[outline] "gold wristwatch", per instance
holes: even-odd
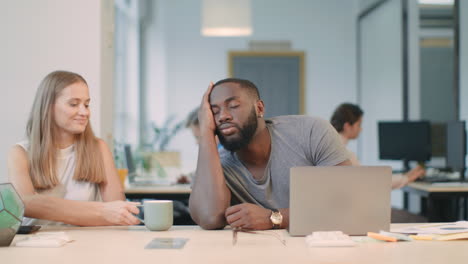
[[[270,216],[270,221],[271,221],[273,225],[273,229],[279,229],[281,226],[282,220],[283,222],[283,217],[279,210],[275,209],[272,209],[272,212]]]

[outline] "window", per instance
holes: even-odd
[[[140,87],[139,68],[140,64],[139,47],[139,30],[138,7],[138,1],[115,0],[115,63],[114,86],[115,91],[114,96],[114,101],[115,105],[114,109],[114,138],[117,142],[137,145],[140,141],[140,107],[139,101],[144,95],[141,91]]]

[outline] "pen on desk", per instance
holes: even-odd
[[[234,245],[236,245],[239,231],[240,232],[242,232],[250,234],[254,234],[267,235],[272,236],[279,240],[284,246],[286,246],[286,242],[284,238],[283,238],[278,234],[274,232],[262,231],[257,231],[245,229],[243,229],[239,227],[235,228],[233,228],[232,243]]]
[[[237,241],[238,230],[239,232],[240,228],[233,228],[232,231],[233,229],[233,233],[232,242],[233,246],[236,245]]]
[[[412,237],[411,239],[408,235],[398,233],[394,233],[381,230],[379,233],[381,235],[383,235],[389,237],[393,237],[397,239],[399,241],[412,241]]]
[[[376,233],[372,232],[368,232],[367,235],[369,237],[379,240],[389,242],[397,242],[397,239],[394,237],[392,237]]]

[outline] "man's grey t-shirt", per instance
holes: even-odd
[[[271,138],[271,148],[270,157],[263,178],[258,181],[254,179],[252,175],[235,154],[224,149],[220,150],[220,156],[226,182],[232,194],[231,204],[244,203],[254,203],[266,208],[289,208],[289,184],[290,168],[298,166],[334,166],[348,159],[348,155],[335,129],[326,120],[308,116],[279,116],[267,120],[267,125]]]

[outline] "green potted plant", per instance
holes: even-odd
[[[150,148],[150,153],[146,153],[146,158],[149,159],[149,165],[150,169],[156,169],[161,177],[161,174],[166,174],[160,169],[171,167],[180,168],[180,153],[177,151],[169,151],[168,146],[171,141],[184,126],[185,120],[177,121],[174,116],[170,116],[160,127],[155,123],[151,123],[152,140],[146,145]]]
[[[0,247],[8,247],[11,243],[19,228],[21,224],[24,213],[24,204],[19,195],[11,183],[0,183]]]

